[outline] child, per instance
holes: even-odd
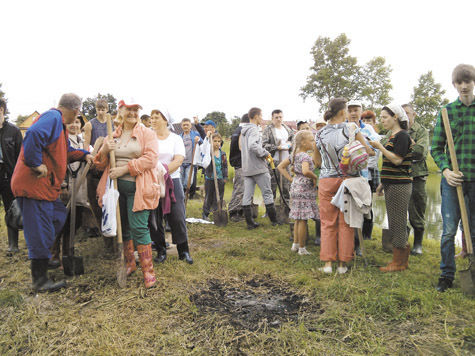
[[[227,182],[228,174],[228,166],[225,152],[221,150],[222,138],[219,133],[213,133],[211,136],[214,157],[210,157],[215,161],[217,179],[221,205],[223,202],[223,198],[225,183]],[[208,216],[211,210],[216,210],[218,209],[216,193],[214,181],[213,166],[212,161],[205,170],[205,200],[204,200],[202,217],[204,220],[208,220]]]
[[[295,220],[294,229],[294,242],[291,249],[293,252],[298,251],[298,255],[306,255],[310,254],[305,247],[307,231],[307,219],[318,219],[319,215],[316,200],[316,187],[317,177],[313,171],[315,164],[308,152],[309,151],[315,152],[316,147],[313,135],[310,131],[304,130],[298,132],[295,138],[295,148],[292,155],[291,160],[287,159],[279,164],[278,169],[284,177],[291,181],[290,196],[290,212],[289,217]],[[287,167],[292,162],[295,175],[293,179],[287,171]]]

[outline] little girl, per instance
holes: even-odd
[[[213,133],[211,136],[211,143],[213,146],[214,157],[210,157],[215,160],[217,181],[221,204],[223,204],[223,199],[225,184],[228,178],[228,167],[226,153],[221,150],[222,138],[219,133]],[[218,209],[218,206],[216,192],[214,181],[213,166],[212,161],[205,170],[205,199],[203,205],[202,219],[208,220],[208,216],[210,212]]]
[[[289,217],[295,220],[294,229],[294,240],[291,251],[298,251],[298,255],[306,255],[311,254],[305,248],[307,233],[307,219],[319,219],[318,208],[316,202],[316,189],[317,177],[314,173],[315,163],[319,164],[314,153],[313,159],[308,153],[310,151],[315,153],[317,150],[313,135],[310,131],[303,130],[298,132],[295,138],[294,150],[290,159],[286,159],[279,164],[278,168],[281,174],[287,179],[291,181],[290,196],[290,212]],[[293,164],[294,178],[289,175],[286,168],[291,163]]]

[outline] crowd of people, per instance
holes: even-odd
[[[460,221],[456,187],[462,185],[471,227],[471,239],[475,244],[475,203],[475,67],[463,64],[454,69],[451,80],[460,97],[446,106],[455,143],[455,150],[461,173],[453,171],[441,114],[437,117],[431,148],[428,130],[416,121],[416,113],[410,104],[390,104],[383,107],[379,115],[381,132],[374,111],[364,110],[361,102],[337,98],[330,99],[327,112],[313,124],[299,120],[296,131],[284,123],[282,110],[273,110],[270,125],[263,125],[262,109],[253,107],[244,116],[231,137],[229,163],[234,168],[233,189],[228,211],[230,220],[236,223],[244,219],[248,230],[258,229],[256,205],[254,201],[255,186],[260,187],[266,215],[273,226],[284,223],[276,210],[277,190],[287,216],[293,221],[293,241],[290,250],[307,256],[308,220],[314,220],[318,231],[315,243],[320,246],[321,273],[332,274],[335,262],[338,274],[345,274],[354,255],[361,255],[361,240],[372,237],[374,215],[372,209],[373,194],[385,196],[388,225],[382,232],[382,249],[392,253],[392,261],[379,269],[383,272],[403,271],[409,267],[409,254],[422,255],[426,201],[425,185],[428,174],[426,160],[429,150],[442,173],[441,189],[442,201],[441,274],[436,289],[442,292],[451,287],[455,276],[455,237]],[[69,233],[67,202],[72,193],[73,182],[88,163],[87,182],[75,190],[79,211],[91,211],[97,226],[101,226],[103,197],[111,179],[117,181],[120,216],[127,275],[135,273],[139,261],[146,289],[157,284],[153,263],[163,263],[167,257],[165,231],[169,230],[180,259],[192,265],[186,221],[186,202],[196,195],[199,171],[204,177],[204,195],[201,219],[210,221],[210,214],[222,207],[225,186],[229,176],[228,157],[222,148],[223,139],[212,120],[200,124],[197,117],[181,119],[181,133],[175,133],[168,113],[154,108],[149,115],[138,116],[142,106],[119,101],[117,113],[110,113],[107,100],[96,101],[96,117],[86,123],[80,112],[81,100],[76,94],[63,94],[57,107],[40,115],[23,136],[16,126],[5,120],[7,110],[6,101],[0,98],[0,190],[6,212],[16,201],[23,217],[23,229],[30,260],[34,291],[53,291],[65,286],[65,281],[54,282],[48,278],[47,269],[59,267],[59,240]],[[18,229],[8,225],[8,254],[18,253]],[[104,237],[106,252],[114,253],[113,238]],[[408,241],[411,228],[414,236],[412,250]],[[112,122],[113,132],[108,132],[108,119]],[[155,260],[152,255],[153,245],[157,252]]]

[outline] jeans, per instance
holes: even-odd
[[[441,263],[440,261],[441,276],[453,280],[455,276],[456,267],[455,260],[455,247],[454,240],[459,224],[461,217],[456,188],[449,185],[444,177],[441,181],[441,196],[442,198],[441,211],[443,223],[443,230],[441,240]],[[472,244],[475,244],[475,213],[471,215],[471,211],[475,212],[475,182],[463,182],[462,187],[469,221]]]
[[[180,173],[181,177],[181,184],[183,188],[184,192],[186,190],[188,183],[189,174],[191,170],[191,164],[183,164],[181,167]],[[194,174],[195,176],[196,174],[196,165],[193,170]]]

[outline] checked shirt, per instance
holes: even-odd
[[[464,181],[475,181],[475,100],[468,106],[464,105],[459,98],[455,101],[446,105],[446,107],[452,132],[457,159],[460,171],[464,174]],[[440,170],[443,171],[445,168],[452,169],[449,150],[447,145],[446,136],[441,113],[439,112],[434,132],[431,148],[431,154]]]

